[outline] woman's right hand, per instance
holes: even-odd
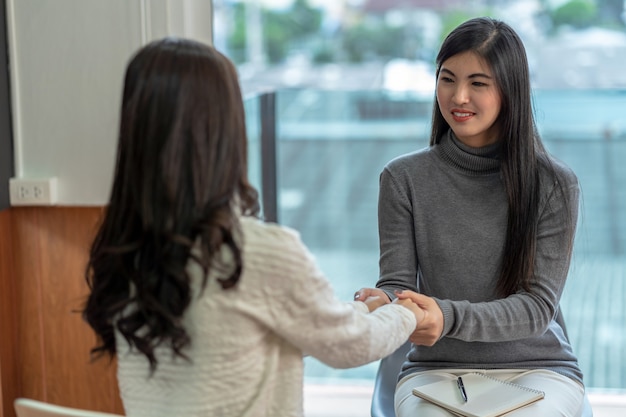
[[[387,304],[391,302],[389,298],[385,292],[380,289],[376,288],[360,288],[354,295],[354,300],[363,302],[367,305],[370,312],[383,305]]]
[[[370,297],[381,297],[388,302],[392,302],[384,291],[378,288],[362,288],[355,292],[354,297],[354,301],[364,301]]]
[[[398,299],[406,299],[410,300],[418,306],[422,311],[422,320],[418,320],[418,325],[409,339],[413,344],[427,346],[433,346],[441,337],[444,326],[444,318],[441,309],[435,299],[412,291],[404,290],[406,291],[399,291],[395,293]]]
[[[408,309],[415,314],[416,321],[416,329],[424,319],[426,314],[424,310],[409,298],[397,298],[391,303],[398,304]]]

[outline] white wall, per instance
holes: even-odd
[[[68,206],[104,205],[109,197],[116,147],[119,107],[125,66],[133,52],[150,40],[169,35],[190,37],[207,43],[211,43],[211,0],[7,0],[7,17],[14,138],[15,177],[23,179],[57,177],[58,204]]]

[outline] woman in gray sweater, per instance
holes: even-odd
[[[378,295],[389,299],[411,297],[427,314],[409,340],[414,344],[400,374],[395,399],[396,415],[447,416],[451,414],[412,395],[412,388],[475,370],[544,391],[545,399],[515,412],[514,416],[579,416],[585,395],[582,374],[564,331],[557,320],[560,313],[559,302],[568,274],[578,213],[579,186],[575,173],[547,153],[537,132],[532,110],[528,63],[522,42],[508,24],[488,18],[476,18],[463,23],[447,36],[436,59],[437,84],[430,147],[389,161],[381,174],[379,201],[380,277],[375,289],[365,288],[354,294],[358,300]]]

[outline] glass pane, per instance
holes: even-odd
[[[260,135],[261,131],[260,126],[260,116],[259,97],[256,95],[250,95],[244,99],[244,107],[246,115],[246,122],[248,145],[248,170],[249,180],[254,187],[259,191],[259,197],[262,198],[261,162]]]
[[[570,338],[584,373],[586,384],[591,388],[626,389],[626,353],[624,349],[626,338],[626,200],[626,165],[622,162],[626,156],[626,125],[619,109],[626,109],[626,90],[596,90],[540,91],[537,95],[537,104],[542,133],[549,149],[577,173],[582,191],[582,203],[572,268],[562,301],[562,305]]]
[[[428,145],[428,116],[433,100],[406,99],[398,100],[382,93],[309,90],[279,91],[279,158],[280,222],[300,231],[303,239],[312,250],[342,299],[350,299],[355,289],[375,283],[378,269],[378,250],[376,213],[378,176],[383,166],[392,158]],[[614,364],[623,362],[626,287],[626,165],[620,162],[626,157],[626,127],[620,120],[620,112],[626,108],[626,92],[611,90],[538,90],[534,96],[539,126],[547,147],[577,172],[583,193],[583,202],[572,269],[562,304],[571,339],[590,387],[624,388],[625,369]],[[377,364],[351,370],[333,370],[309,359],[306,375],[313,377],[374,378]],[[574,109],[590,109],[583,114]]]
[[[375,285],[378,274],[378,248],[377,215],[378,177],[384,165],[395,156],[426,146],[432,100],[413,97],[396,98],[381,91],[334,91],[303,89],[278,91],[279,185],[279,221],[301,232],[302,238],[315,255],[322,269],[331,280],[339,298],[350,301],[357,288]],[[307,358],[305,370],[308,380],[324,379],[329,383],[365,384],[373,380],[378,366],[377,362],[356,369],[338,370],[325,366],[315,359]]]

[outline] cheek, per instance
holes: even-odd
[[[501,104],[499,100],[498,100],[494,102],[494,119],[496,119],[499,117],[501,110]]]
[[[482,98],[480,105],[485,115],[486,114],[490,114],[491,118],[496,119],[500,113],[501,107],[501,101],[497,95],[489,95]]]
[[[498,93],[494,93],[492,97],[492,105],[496,114],[499,114],[501,110],[501,99],[499,94]]]
[[[439,105],[444,101],[445,95],[439,85],[437,85],[435,93],[436,93],[436,99]]]
[[[435,98],[437,102],[437,104],[441,113],[445,114],[445,112],[443,109],[445,106],[446,101],[446,97],[445,93],[438,88],[437,88],[436,92],[436,96]]]

